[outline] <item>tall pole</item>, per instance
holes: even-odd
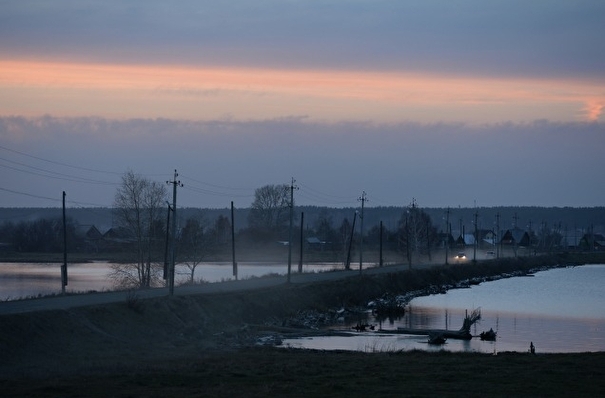
[[[238,278],[238,272],[236,259],[235,254],[235,238],[234,217],[234,203],[235,202],[231,201],[231,229],[232,251],[232,257],[233,271],[233,275],[237,281]]]
[[[62,201],[63,228],[63,236],[64,256],[64,260],[63,264],[61,268],[62,288],[62,294],[65,294],[66,290],[66,285],[68,284],[67,271],[67,234],[66,217],[65,200],[66,196],[66,192],[63,190]]]
[[[354,214],[354,218],[353,221],[350,235],[349,239],[349,243],[347,257],[345,268],[347,270],[351,269],[350,268],[351,254],[353,238],[355,228],[355,224],[357,216],[357,210]]]
[[[379,240],[380,238],[379,245],[379,267],[382,267],[383,265],[383,222],[381,219],[380,223]]]
[[[496,215],[496,258],[500,259],[501,249],[501,244],[500,227],[499,223],[500,221],[500,216],[499,211]]]
[[[177,215],[176,210],[177,186],[183,186],[180,181],[177,181],[178,174],[175,168],[173,181],[167,181],[167,183],[173,185],[173,196],[172,211],[173,213],[171,229],[171,262],[169,272],[169,295],[172,296],[174,295],[175,271],[175,254],[176,232],[176,223]]]
[[[304,235],[304,212],[301,212],[301,216],[300,235],[300,254],[298,268],[298,272],[302,274],[303,266],[303,257],[304,239],[303,241]]]
[[[170,217],[171,207],[170,203],[166,201],[168,207],[167,210],[166,234],[165,249],[165,253],[163,273],[163,280],[167,280],[167,284],[169,284],[169,280],[168,276],[169,272],[169,263],[168,259],[170,244]]]
[[[292,250],[292,240],[293,218],[293,212],[294,206],[293,195],[295,179],[292,177],[291,181],[290,190],[290,215],[289,226],[288,257],[288,263],[287,282],[290,283],[291,279],[291,272]]]
[[[360,225],[360,250],[359,271],[361,275],[362,270],[363,258],[363,241],[364,225],[363,227],[364,221],[364,206],[366,201],[367,201],[366,193],[367,192],[363,191],[361,197],[358,198],[359,202],[360,200],[362,205],[361,204]]]
[[[476,258],[478,242],[479,238],[478,233],[478,212],[476,211],[474,215],[474,219],[475,235],[473,253],[473,262],[476,262]]]
[[[445,250],[445,265],[448,265],[448,261],[449,251],[448,253],[449,245],[449,239],[450,235],[449,230],[449,218],[450,210],[448,206],[446,213],[446,227]]]

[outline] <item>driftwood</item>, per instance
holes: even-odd
[[[487,331],[480,333],[480,339],[484,341],[495,341],[496,339],[497,334],[491,327],[490,330],[486,332]]]
[[[439,335],[445,338],[464,340],[471,340],[472,338],[470,331],[471,326],[481,318],[480,309],[475,309],[470,315],[467,313],[464,320],[462,328],[458,330],[432,329],[421,329],[399,328],[395,331],[391,330],[385,330],[381,329],[380,332],[385,333],[400,334],[423,335]]]

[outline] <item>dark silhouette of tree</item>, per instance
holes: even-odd
[[[205,231],[205,221],[202,215],[201,217],[187,219],[185,225],[182,229],[179,237],[178,254],[179,259],[185,264],[189,271],[189,282],[194,284],[194,277],[196,268],[203,260],[207,255],[209,250],[208,237]]]
[[[62,219],[58,217],[51,219],[43,218],[33,221],[23,221],[17,224],[8,223],[4,225],[0,234],[3,238],[2,240],[10,243],[15,251],[20,252],[62,252],[64,248],[63,245],[63,228]],[[66,220],[67,243],[69,251],[77,250],[82,241],[77,235],[77,229],[74,220],[68,217]]]
[[[261,240],[278,238],[286,232],[288,227],[290,198],[289,186],[285,184],[280,185],[266,185],[255,190],[255,197],[248,216],[248,225],[250,230]]]
[[[156,229],[160,227],[165,219],[165,205],[167,190],[165,185],[148,179],[129,170],[123,175],[121,184],[117,190],[114,201],[115,219],[119,227],[125,228],[133,238],[133,261],[125,264],[114,264],[110,276],[120,287],[127,287],[145,288],[161,283],[161,271],[163,267],[164,247],[160,242]]]
[[[433,226],[431,218],[428,214],[418,207],[414,200],[402,215],[399,222],[399,246],[401,251],[405,253],[407,262],[411,267],[413,258],[420,254],[426,254],[430,258],[432,248],[438,243],[438,233],[437,228]]]

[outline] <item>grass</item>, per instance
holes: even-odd
[[[529,258],[522,261],[510,259],[465,266],[446,267],[304,285],[288,285],[237,293],[147,299],[141,300],[133,293],[126,302],[64,310],[36,312],[3,316],[0,323],[0,390],[2,396],[36,397],[177,396],[299,397],[306,396],[462,396],[470,397],[527,396],[556,396],[592,397],[605,395],[605,353],[531,355],[520,353],[500,353],[496,356],[472,353],[424,352],[378,352],[378,344],[366,346],[366,352],[316,351],[279,348],[240,348],[247,337],[255,338],[252,328],[242,329],[244,324],[260,324],[272,319],[282,320],[302,310],[324,310],[360,305],[387,292],[398,294],[473,278],[529,269],[534,266],[568,263],[572,258],[545,259]]]
[[[557,354],[537,355],[506,353],[497,355],[412,352],[382,353],[332,352],[263,348],[253,348],[234,352],[226,352],[152,365],[142,364],[140,368],[106,371],[102,374],[74,377],[69,376],[36,381],[20,380],[0,383],[4,396],[56,396],[71,397],[140,396],[219,397],[238,396],[255,397],[278,396],[284,397],[339,396],[356,397],[373,396],[506,397],[562,396],[587,397],[602,396],[605,389],[605,353],[585,354]]]

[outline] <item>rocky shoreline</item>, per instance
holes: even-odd
[[[405,309],[414,298],[438,294],[444,294],[451,290],[468,288],[483,283],[514,277],[531,276],[538,272],[556,268],[575,266],[580,264],[567,262],[520,269],[483,276],[475,276],[452,282],[437,284],[431,284],[423,288],[405,292],[395,293],[391,291],[386,292],[379,297],[369,299],[366,304],[347,307],[330,308],[323,311],[303,309],[290,316],[283,318],[273,318],[268,320],[261,325],[255,325],[256,330],[269,329],[273,332],[266,335],[260,335],[256,341],[256,345],[280,345],[283,338],[291,338],[295,335],[306,336],[311,335],[333,335],[339,332],[328,329],[333,326],[342,324],[346,318],[358,318],[363,314],[371,313],[385,318],[403,316]],[[281,334],[275,332],[282,330]]]
[[[0,325],[0,359],[12,356],[23,359],[22,364],[27,366],[30,358],[34,363],[40,357],[46,361],[54,353],[55,347],[67,347],[66,354],[71,354],[77,362],[83,352],[94,358],[101,357],[99,348],[109,343],[118,351],[134,358],[141,353],[145,356],[165,355],[164,349],[172,355],[180,355],[180,350],[172,350],[173,344],[194,349],[231,350],[254,346],[278,343],[283,337],[313,333],[331,333],[328,327],[337,323],[340,318],[375,310],[391,312],[404,311],[406,306],[413,298],[471,286],[478,283],[517,276],[528,275],[544,269],[588,263],[605,263],[605,254],[588,255],[564,255],[521,258],[509,258],[464,264],[435,266],[390,273],[366,274],[325,282],[283,285],[240,292],[203,295],[178,296],[168,300],[164,297],[140,300],[133,307],[130,302],[76,308],[65,310],[3,316]],[[0,369],[6,362],[0,361]],[[68,336],[77,336],[76,341]],[[158,349],[149,350],[150,345]]]

